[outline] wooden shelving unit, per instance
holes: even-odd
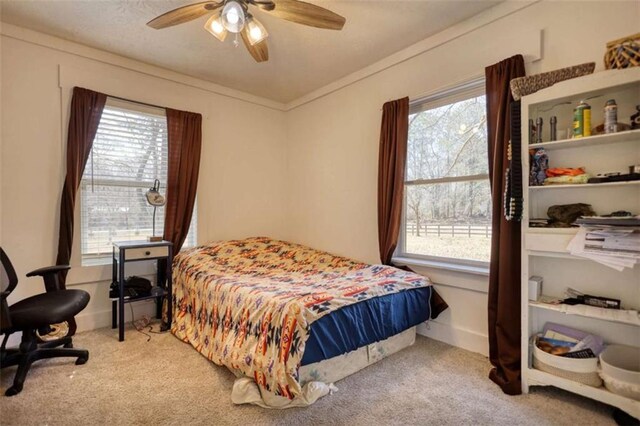
[[[559,129],[571,128],[572,109],[580,100],[599,95],[591,101],[593,127],[603,122],[602,107],[607,99],[615,99],[619,106],[618,121],[628,121],[640,99],[640,68],[631,69],[607,71],[563,82],[522,98],[521,107],[522,112],[524,211],[522,223],[522,278],[521,282],[522,342],[522,372],[523,392],[528,393],[530,386],[554,386],[616,407],[640,419],[640,402],[611,392],[604,387],[597,388],[585,385],[532,368],[532,355],[530,337],[540,331],[546,322],[556,322],[602,336],[605,342],[640,346],[640,322],[633,312],[613,314],[604,310],[569,310],[566,306],[528,300],[528,278],[534,274],[543,277],[543,293],[555,295],[564,293],[568,286],[587,293],[613,297],[621,300],[624,308],[632,311],[640,308],[640,266],[620,272],[586,259],[573,256],[567,251],[567,246],[577,232],[577,228],[529,228],[529,218],[546,217],[547,208],[556,204],[589,203],[597,214],[606,214],[616,210],[628,210],[640,215],[640,181],[540,186],[529,186],[529,148],[544,148],[549,157],[551,167],[584,167],[591,175],[614,171],[627,172],[629,165],[640,164],[640,130],[635,130],[582,138],[528,144],[528,120],[542,118],[548,130],[549,117],[553,115],[557,117]],[[560,108],[551,108],[562,102],[572,103]]]

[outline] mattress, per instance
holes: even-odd
[[[299,369],[299,374],[302,392],[292,400],[277,396],[267,392],[257,386],[255,382],[243,376],[241,372],[232,370],[237,377],[231,395],[232,401],[236,404],[252,404],[271,409],[284,409],[310,406],[320,398],[339,390],[334,383],[339,381],[415,343],[416,329],[413,327],[383,341],[374,343],[342,355],[304,366]]]
[[[333,383],[343,379],[415,343],[416,333],[416,327],[412,327],[408,329],[384,340],[360,347],[359,349],[328,359],[302,366],[299,370],[300,380],[301,386],[313,382]]]
[[[414,273],[383,265],[370,265],[303,246],[262,237],[219,242],[180,252],[174,259],[173,268],[174,321],[171,330],[177,337],[189,343],[210,360],[254,381],[262,391],[293,400],[302,391],[299,379],[299,367],[335,357],[388,338],[429,318],[432,287],[428,278]]]

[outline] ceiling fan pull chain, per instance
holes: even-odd
[[[235,33],[235,37],[233,41],[234,46],[237,47],[239,46],[238,33]]]

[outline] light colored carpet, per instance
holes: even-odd
[[[476,424],[489,425],[612,424],[610,407],[552,388],[534,388],[531,394],[514,397],[505,396],[487,377],[490,366],[485,357],[419,336],[415,345],[337,383],[339,391],[320,400],[312,407],[279,411],[250,406],[234,406],[229,399],[234,377],[229,371],[210,362],[189,345],[181,342],[169,334],[153,334],[151,341],[131,328],[127,330],[125,342],[117,342],[117,332],[108,328],[80,334],[74,338],[75,346],[90,349],[90,359],[86,365],[76,367],[72,360],[45,360],[34,364],[21,394],[11,397],[0,396],[0,424],[5,425],[46,424],[50,425],[131,424],[176,425],[181,424],[234,425],[303,424],[326,425],[431,424],[445,425]],[[15,371],[14,367],[2,370],[2,394],[10,385]]]

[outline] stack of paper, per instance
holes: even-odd
[[[634,226],[594,226],[582,225],[576,235],[569,244],[567,248],[572,255],[590,259],[620,271],[626,268],[633,268],[635,264],[640,262],[640,227]]]

